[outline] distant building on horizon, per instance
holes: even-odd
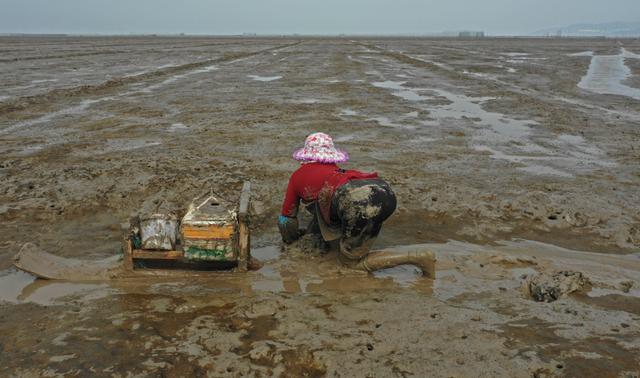
[[[556,28],[552,28],[540,30],[533,33],[534,36],[559,37],[578,37],[601,38],[635,38],[640,37],[640,22],[612,22],[610,23],[602,23],[598,24],[588,23],[576,24],[564,27]]]
[[[461,38],[484,38],[485,36],[485,32],[483,31],[462,31],[458,33],[458,37]]]

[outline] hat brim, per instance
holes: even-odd
[[[321,156],[305,151],[305,148],[301,148],[293,153],[293,159],[300,161],[309,162],[332,163],[341,163],[349,161],[349,156],[347,152],[342,150],[336,149],[330,154]]]

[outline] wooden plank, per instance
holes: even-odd
[[[135,231],[138,232],[139,228],[140,221],[139,216],[136,215],[129,218],[129,225],[127,230],[127,234],[124,236],[123,255],[123,268],[128,271],[134,271],[134,266],[132,253],[133,249],[133,242],[131,238]]]
[[[243,185],[242,191],[240,197],[240,202],[238,214],[239,227],[238,254],[238,263],[237,270],[240,272],[246,272],[248,269],[248,265],[250,258],[250,242],[249,219],[249,208],[251,189],[251,183],[247,180]]]
[[[249,206],[251,190],[251,183],[248,181],[244,182],[240,197],[240,202],[238,214],[239,219],[248,221],[249,211]]]
[[[145,259],[168,260],[175,260],[183,258],[183,251],[155,251],[137,250],[133,250],[132,255],[133,259]]]
[[[125,236],[125,238],[123,248],[123,265],[124,269],[128,271],[132,271],[134,269],[132,251],[132,243],[129,236]]]
[[[244,221],[239,221],[239,239],[238,244],[239,248],[238,255],[238,263],[237,270],[241,272],[246,272],[248,269],[248,264],[250,257],[250,252],[249,248],[250,244],[250,238],[248,224]]]
[[[229,239],[233,236],[234,230],[234,225],[219,226],[215,225],[204,226],[200,226],[182,225],[182,234],[185,239],[201,239],[205,240],[212,239]]]

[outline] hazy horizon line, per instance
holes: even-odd
[[[454,32],[428,33],[315,33],[212,33],[108,33],[103,33],[99,32],[89,33],[66,33],[54,32],[50,33],[32,32],[0,32],[0,36],[65,36],[76,37],[89,36],[110,37],[143,36],[152,37],[156,36],[161,37],[338,37],[342,38],[357,37],[411,37],[415,38],[426,37],[461,38],[475,39],[490,38],[514,38],[518,37],[527,38],[566,38],[589,39],[597,38],[618,39],[635,39],[640,38],[640,35],[636,36],[588,36],[566,35],[557,35],[551,34],[547,35],[525,34],[489,34],[485,32],[484,36],[480,37],[457,35],[466,31]]]

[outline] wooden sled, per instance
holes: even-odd
[[[233,228],[233,232],[225,233],[219,237],[233,237],[233,244],[235,260],[229,261],[204,262],[206,261],[196,262],[186,258],[184,247],[178,244],[175,250],[163,251],[136,249],[131,238],[131,231],[125,236],[123,248],[124,253],[123,266],[126,271],[131,271],[136,270],[138,266],[142,266],[163,269],[163,267],[178,267],[184,269],[202,269],[215,270],[216,266],[221,268],[232,269],[237,272],[247,272],[250,260],[250,234],[249,227],[250,217],[249,213],[250,193],[250,182],[245,182],[241,192],[237,216],[237,222]]]

